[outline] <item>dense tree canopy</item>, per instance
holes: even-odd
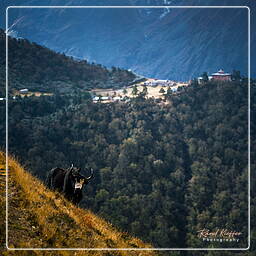
[[[178,94],[170,94],[165,97],[168,104],[157,103],[152,99],[136,98],[127,103],[94,103],[85,95],[78,94],[70,96],[30,97],[9,101],[9,149],[35,174],[43,179],[46,172],[54,166],[67,167],[72,163],[83,168],[87,166],[94,167],[96,174],[94,180],[86,188],[82,206],[87,207],[109,220],[115,225],[159,247],[247,247],[248,196],[247,198],[248,180],[248,91],[246,81],[218,83],[209,82],[204,85],[195,85],[183,90]],[[233,242],[205,242],[198,238],[197,232],[204,228],[210,229],[223,228],[242,232],[239,243]],[[256,90],[252,83],[251,94],[253,99],[251,109],[255,114]],[[251,123],[253,147],[255,147],[255,116]],[[4,137],[4,120],[1,120],[0,133]],[[0,103],[1,113],[4,113],[4,104]],[[255,202],[255,193],[251,199]],[[254,159],[251,167],[255,167]]]

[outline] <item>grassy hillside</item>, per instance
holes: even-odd
[[[78,208],[65,199],[59,194],[48,190],[41,182],[24,170],[16,160],[10,157],[9,162],[10,169],[9,190],[9,247],[17,248],[22,247],[32,247],[39,248],[47,247],[80,248],[84,247],[95,248],[134,248],[151,247],[151,245],[143,243],[141,240],[130,236],[126,233],[122,233],[116,230],[111,224],[96,216],[92,212]],[[10,252],[2,251],[1,255],[74,255],[74,251],[45,252],[45,253],[37,251],[27,253],[15,251]],[[87,252],[77,251],[75,255],[127,255],[127,251],[116,251],[106,252],[99,251]],[[4,175],[1,175],[1,192],[0,197],[1,215],[1,219],[5,219],[5,212]],[[151,251],[139,252],[131,251],[128,255],[156,255]],[[4,153],[0,152],[0,168],[5,169],[5,157]],[[4,234],[5,230],[4,224],[1,222],[1,235],[0,239],[2,246],[5,240]]]

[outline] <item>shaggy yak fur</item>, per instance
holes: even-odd
[[[82,191],[84,185],[88,184],[89,180],[93,177],[93,171],[91,168],[91,174],[90,176],[86,178],[86,177],[80,174],[81,169],[72,166],[69,169],[65,170],[57,167],[49,171],[47,175],[46,182],[47,186],[51,189],[56,190],[64,194],[66,198],[76,204],[77,204],[81,201],[83,196]]]

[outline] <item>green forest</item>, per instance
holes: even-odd
[[[45,180],[46,172],[55,167],[69,168],[72,164],[83,169],[91,166],[95,171],[95,177],[85,188],[81,207],[88,208],[120,229],[151,243],[156,247],[168,248],[206,247],[247,248],[248,224],[248,82],[245,78],[230,82],[206,82],[200,85],[195,82],[175,93],[166,93],[165,100],[146,99],[143,93],[127,102],[93,103],[88,90],[92,88],[106,88],[121,87],[130,83],[136,78],[133,73],[117,68],[108,69],[99,65],[73,59],[26,40],[9,38],[9,99],[8,110],[9,152],[16,157],[25,167],[42,180]],[[256,234],[255,197],[256,112],[256,82],[252,79],[250,88],[251,112],[251,164],[252,240],[251,252],[246,255],[254,255],[256,251],[255,238]],[[204,229],[224,229],[242,232],[238,242],[207,242],[198,237],[198,231]],[[31,91],[53,92],[53,96],[12,97],[12,91],[27,87]],[[175,252],[171,255],[245,255],[243,252],[193,252]],[[5,57],[2,52],[0,58],[1,73],[0,96],[5,95]],[[5,101],[0,101],[0,137],[5,139]],[[0,32],[0,45],[4,46],[5,42],[4,31]],[[0,147],[5,149],[5,141],[1,138]]]
[[[10,90],[26,88],[32,91],[64,93],[70,93],[76,91],[80,91],[88,90],[95,87],[100,88],[117,88],[130,84],[136,77],[133,73],[119,68],[113,67],[109,69],[99,64],[89,63],[85,60],[76,60],[63,54],[55,52],[47,48],[24,39],[16,39],[8,36],[8,66],[9,86]],[[0,80],[0,96],[4,95],[5,81],[5,43],[6,43],[4,30],[0,29],[0,46],[2,50],[0,53],[0,78],[4,78]]]
[[[203,85],[192,85],[178,94],[171,95],[166,99],[168,103],[164,105],[156,103],[153,99],[136,98],[127,103],[92,103],[91,99],[80,94],[72,95],[62,95],[18,98],[9,102],[9,150],[34,174],[44,180],[47,171],[56,166],[68,167],[73,163],[77,166],[84,168],[89,166],[95,169],[95,178],[85,189],[81,207],[89,208],[121,229],[139,237],[157,247],[247,247],[248,193],[248,93],[247,80],[240,82],[215,83],[209,82]],[[210,229],[223,228],[243,232],[239,242],[206,242],[198,239],[197,232],[205,228]],[[256,92],[255,83],[251,84],[251,112],[255,113]],[[4,122],[5,103],[0,103],[1,116],[1,137],[5,137]],[[253,135],[251,159],[255,159],[255,139]],[[255,134],[255,118],[252,114],[251,130]],[[254,160],[250,169],[256,168]],[[255,193],[251,199],[255,203]]]

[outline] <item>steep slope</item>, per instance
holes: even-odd
[[[9,188],[8,192],[9,198],[9,224],[8,240],[10,248],[28,247],[41,248],[53,247],[64,248],[84,248],[134,248],[151,247],[151,245],[143,243],[141,240],[130,236],[126,233],[118,232],[111,224],[96,216],[89,211],[78,208],[66,200],[59,194],[46,189],[44,185],[22,168],[16,160],[9,158]],[[1,185],[1,195],[0,199],[1,211],[1,219],[5,219],[4,177],[3,172],[5,168],[5,154],[0,151]],[[107,252],[95,251],[91,253],[79,251],[75,255],[110,255]],[[58,252],[48,252],[48,255],[74,255],[74,252],[60,251]],[[5,242],[3,222],[1,228],[1,245]],[[112,251],[111,255],[122,255],[127,255],[125,251]],[[4,252],[4,255],[25,255],[16,251],[10,252]],[[150,251],[140,252],[140,255],[156,255]],[[39,252],[32,253],[28,255],[46,255]],[[129,255],[137,255],[133,250]]]

